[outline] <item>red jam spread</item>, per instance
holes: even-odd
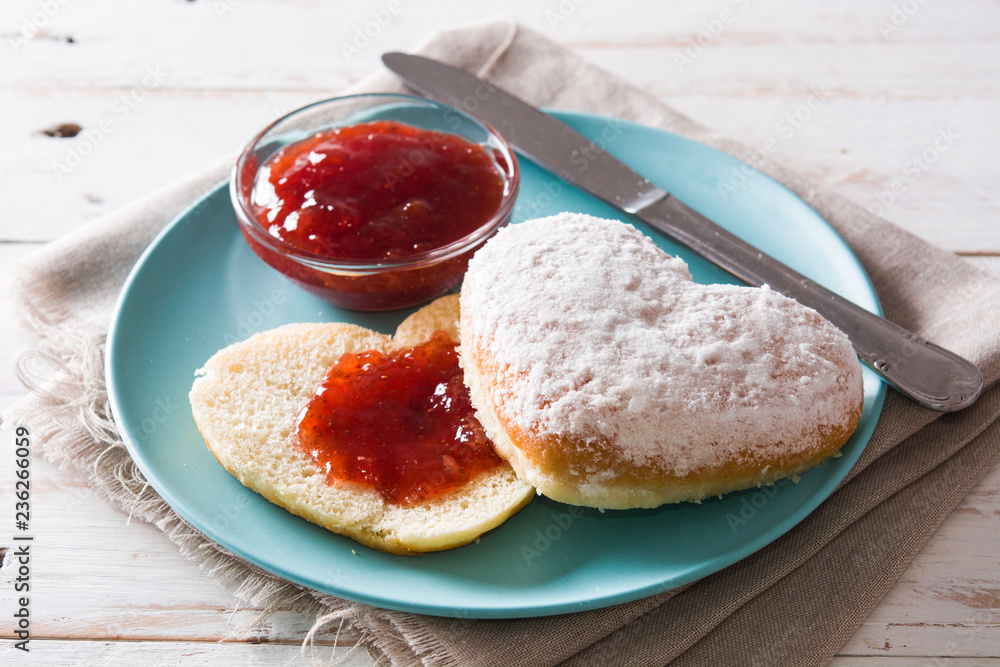
[[[329,484],[350,481],[374,487],[388,503],[406,505],[432,498],[460,486],[502,463],[474,413],[458,362],[455,342],[446,334],[438,331],[428,342],[390,354],[374,351],[342,354],[299,418],[297,446],[326,471]]]
[[[504,181],[491,155],[478,145],[451,134],[421,129],[394,121],[377,121],[327,130],[281,149],[260,169],[254,187],[253,201],[258,222],[272,235],[300,249],[336,259],[382,260],[409,256],[441,247],[468,235],[494,217],[504,196]]]

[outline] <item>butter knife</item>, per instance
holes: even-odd
[[[946,412],[955,411],[973,404],[983,389],[983,377],[978,368],[967,360],[899,326],[860,307],[793,270],[720,227],[601,149],[598,144],[559,121],[491,84],[464,71],[425,57],[389,52],[381,57],[385,65],[418,94],[467,111],[491,124],[520,154],[583,190],[641,220],[753,286],[767,285],[817,311],[848,335],[860,359],[903,394],[930,409]]]

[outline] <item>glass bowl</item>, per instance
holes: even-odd
[[[300,286],[338,306],[358,310],[379,311],[415,306],[442,294],[460,282],[473,253],[511,219],[519,184],[519,171],[514,152],[501,136],[484,122],[459,109],[421,98],[405,95],[371,94],[339,97],[310,104],[275,121],[252,139],[239,157],[230,182],[231,197],[242,234],[251,248],[262,260]],[[304,248],[277,234],[261,207],[262,196],[274,197],[273,188],[269,194],[254,193],[270,172],[260,173],[283,149],[316,136],[363,123],[376,123],[372,127],[385,127],[385,120],[426,131],[454,135],[481,148],[489,158],[487,165],[499,175],[503,189],[495,212],[470,232],[439,244],[424,243],[412,254],[392,258],[358,259]],[[412,163],[405,158],[391,178],[408,177],[421,155],[414,153]]]

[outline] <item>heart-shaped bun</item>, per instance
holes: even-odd
[[[458,296],[443,297],[404,320],[393,338],[350,324],[293,324],[260,333],[217,352],[200,370],[189,395],[195,420],[213,455],[242,483],[274,503],[314,523],[382,551],[410,554],[447,549],[467,544],[505,520],[531,501],[534,491],[505,464],[480,475],[466,485],[427,500],[404,506],[387,503],[374,488],[354,483],[328,485],[325,473],[294,444],[297,416],[322,383],[332,365],[344,353],[410,347],[427,341],[438,330],[457,340]]]
[[[864,400],[860,365],[847,337],[813,310],[767,288],[694,284],[683,260],[670,257],[633,226],[580,214],[562,214],[501,229],[472,259],[461,293],[460,346],[464,374],[477,414],[499,453],[540,493],[558,501],[600,508],[654,507],[664,503],[693,500],[768,483],[804,472],[836,454],[857,426]]]

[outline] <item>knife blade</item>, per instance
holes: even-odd
[[[581,189],[639,219],[751,285],[772,288],[816,310],[848,335],[860,359],[902,394],[931,409],[948,413],[972,405],[983,389],[983,376],[977,367],[969,361],[853,303],[790,268],[716,224],[607,153],[598,142],[578,133],[566,124],[497,87],[462,70],[425,57],[395,52],[382,55],[383,63],[416,93],[463,110],[491,124],[520,154]]]

